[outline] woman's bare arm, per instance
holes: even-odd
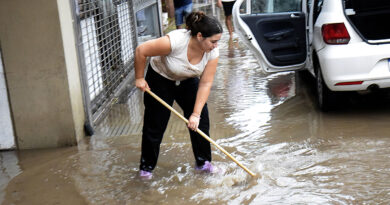
[[[196,100],[194,108],[193,113],[198,114],[200,114],[209,96],[210,92],[213,82],[218,62],[218,58],[215,59],[211,60],[207,63],[207,64],[203,73],[200,79]]]
[[[218,62],[218,58],[211,60],[207,63],[207,64],[204,71],[203,72],[199,83],[198,90],[196,95],[196,99],[192,114],[189,118],[188,127],[189,128],[195,131],[198,127],[200,119],[200,115],[202,110],[204,106],[207,101],[211,89],[215,74]]]
[[[145,89],[149,89],[149,87],[147,83],[144,78],[144,71],[146,66],[147,58],[153,56],[159,56],[168,55],[171,51],[171,49],[170,40],[168,36],[164,36],[159,38],[147,41],[143,43],[136,48],[135,55],[135,69],[136,87],[142,90],[143,91],[145,91]]]

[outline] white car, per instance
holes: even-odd
[[[319,108],[325,111],[332,107],[336,102],[335,93],[342,91],[359,91],[386,88],[390,88],[390,23],[390,0],[237,0],[233,8],[233,20],[236,32],[254,53],[264,71],[269,72],[275,72],[307,69],[316,78]]]

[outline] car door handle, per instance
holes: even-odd
[[[289,16],[292,18],[299,18],[300,16],[300,14],[293,13]]]
[[[264,38],[268,40],[269,41],[276,41],[281,40],[293,34],[294,30],[293,28],[288,28],[286,29],[280,30],[273,32],[271,32],[264,34]]]

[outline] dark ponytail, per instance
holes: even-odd
[[[199,31],[202,35],[202,36],[206,38],[212,36],[216,34],[222,33],[222,27],[219,21],[213,17],[208,17],[205,13],[201,11],[196,11],[198,12],[193,12],[187,16],[186,21],[186,23],[187,29],[191,31],[191,36],[196,36]]]

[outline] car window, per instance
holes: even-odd
[[[382,9],[388,11],[389,11],[390,7],[390,1],[388,0],[345,0],[345,8],[352,8],[356,11],[365,11]]]
[[[271,13],[288,12],[292,12],[301,11],[301,4],[302,0],[251,0],[251,13]]]
[[[247,1],[243,1],[241,5],[239,10],[240,14],[246,14],[250,12],[248,11],[247,10]]]

